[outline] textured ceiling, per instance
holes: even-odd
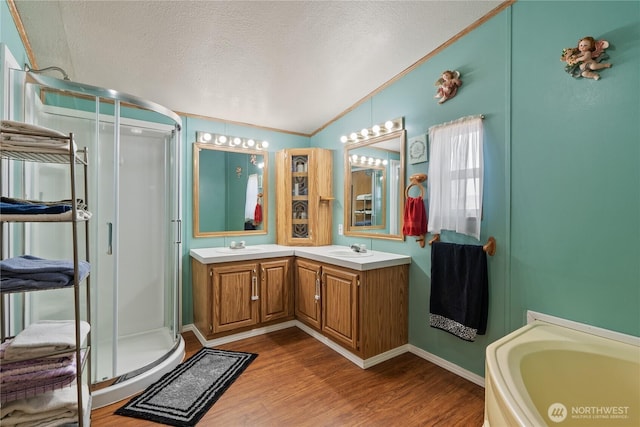
[[[500,5],[501,1],[216,1],[56,1],[14,0],[39,68],[58,66],[66,70],[71,80],[131,94],[160,104],[175,111],[300,133],[311,134]]]

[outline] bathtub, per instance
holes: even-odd
[[[489,345],[486,350],[485,395],[484,427],[539,426],[598,426],[640,426],[640,338],[612,333],[624,337],[621,341],[538,320],[534,321]]]

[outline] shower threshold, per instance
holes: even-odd
[[[99,408],[120,401],[140,392],[177,366],[183,360],[185,353],[185,346],[183,338],[179,335],[178,340],[172,348],[161,356],[139,368],[130,371],[113,378],[98,382],[92,385],[92,408]]]

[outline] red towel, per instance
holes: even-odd
[[[419,236],[427,233],[427,217],[423,199],[422,197],[408,197],[405,205],[403,227],[403,234],[406,236]]]
[[[254,223],[257,224],[261,223],[263,219],[262,215],[262,211],[261,204],[257,202],[254,214]]]

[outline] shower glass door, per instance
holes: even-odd
[[[89,184],[87,206],[92,215],[89,232],[91,263],[92,382],[97,383],[122,377],[132,377],[157,364],[172,351],[179,339],[179,255],[180,251],[179,160],[180,129],[163,115],[129,103],[122,105],[120,100],[87,95],[87,91],[51,91],[44,85],[26,80],[24,117],[18,119],[67,133],[73,132],[77,147],[87,147],[89,155]],[[24,186],[28,193],[37,193],[38,198],[45,200],[59,200],[59,191],[68,187],[68,176],[37,163],[26,171]],[[42,319],[65,319],[74,314],[63,289],[58,295],[47,292],[30,294],[27,301],[27,322]],[[25,225],[25,247],[36,256],[60,258],[61,248],[71,244],[67,234],[36,225]],[[44,240],[43,233],[57,233]]]

